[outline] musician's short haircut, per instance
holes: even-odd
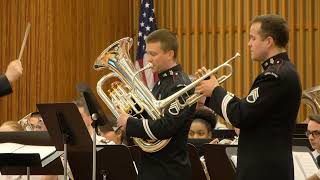
[[[30,116],[30,118],[34,117],[37,118],[41,118],[41,114],[38,112],[32,112]]]
[[[285,48],[289,40],[289,31],[287,23],[281,16],[268,14],[269,15],[264,15],[256,16],[251,22],[251,24],[257,23],[261,23],[260,31],[259,33],[263,38],[272,37],[274,41],[276,46],[283,48]]]
[[[193,122],[199,122],[203,123],[206,127],[208,131],[208,132],[212,132],[212,129],[215,128],[217,122],[217,118],[215,114],[215,113],[210,110],[203,108],[199,108],[201,109],[196,110],[193,116]]]
[[[159,29],[155,31],[154,31],[148,35],[146,39],[146,43],[149,43],[160,42],[160,48],[164,51],[166,52],[172,50],[174,51],[174,58],[178,57],[177,56],[178,45],[178,41],[175,34],[166,29]]]
[[[313,115],[309,115],[308,118],[309,120],[314,121],[320,124],[320,114],[311,114]]]

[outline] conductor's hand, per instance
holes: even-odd
[[[199,84],[195,89],[195,92],[198,93],[202,94],[206,97],[210,97],[211,96],[213,91],[219,84],[215,76],[214,75],[210,76],[210,79],[206,80],[204,80],[201,82]],[[203,67],[197,71],[196,74],[197,77],[200,77],[208,72],[208,70],[204,67]]]
[[[129,115],[124,111],[118,107],[116,108],[118,109],[116,109],[119,114],[119,116],[117,120],[117,126],[122,128],[120,129],[123,131],[127,130],[126,129],[127,121],[129,117]]]
[[[9,81],[11,83],[12,83],[18,79],[22,74],[23,69],[22,66],[21,61],[19,60],[13,60],[15,61],[11,61],[7,67],[7,69],[5,73],[5,75]]]

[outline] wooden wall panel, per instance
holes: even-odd
[[[0,112],[1,116],[0,123],[7,120],[17,120],[32,111],[36,111],[36,103],[70,102],[76,98],[78,94],[75,88],[76,84],[80,82],[87,82],[95,92],[96,81],[106,72],[97,72],[93,70],[93,64],[96,57],[109,45],[113,42],[123,37],[130,36],[133,28],[130,28],[133,24],[130,18],[133,8],[132,2],[125,0],[93,0],[89,1],[85,0],[71,0],[67,1],[61,0],[1,0],[0,3],[0,67],[1,73],[4,73],[7,65],[11,60],[17,58],[21,45],[27,22],[31,22],[31,31],[22,60],[24,70],[23,75],[17,82],[13,84],[14,93],[0,99]]]
[[[223,84],[228,90],[239,96],[246,96],[253,81],[256,76],[261,70],[260,64],[252,61],[250,58],[250,52],[247,43],[249,39],[250,21],[256,15],[273,13],[282,15],[288,22],[290,33],[290,42],[288,46],[288,52],[290,57],[297,68],[300,75],[303,89],[306,89],[320,84],[320,63],[319,59],[320,35],[319,31],[320,23],[319,19],[320,15],[317,9],[320,5],[318,0],[248,0],[238,1],[228,0],[224,1],[214,0],[154,0],[156,17],[159,24],[158,28],[167,28],[177,33],[180,46],[178,60],[183,66],[187,73],[192,74],[203,65],[209,68],[213,68],[222,63],[227,59],[231,57],[238,51],[242,57],[234,62],[234,76],[227,82]],[[302,121],[306,117],[306,113],[303,107],[298,119]],[[135,28],[134,32],[138,31]]]

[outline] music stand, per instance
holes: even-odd
[[[218,130],[214,130],[212,131],[213,137],[220,139],[218,140],[225,139],[234,139],[235,135],[236,137],[237,135],[234,130],[226,129],[220,129]]]
[[[236,147],[235,145],[231,145],[211,144],[205,144],[203,147],[204,151],[204,155],[209,175],[215,179],[234,180],[236,176],[234,169],[226,153],[226,148],[229,147]]]
[[[187,146],[189,154],[190,162],[191,162],[192,174],[192,180],[205,180],[207,179],[205,174],[204,169],[200,161],[199,156],[197,152],[197,150],[195,146],[189,143],[188,142]]]
[[[63,173],[63,168],[62,163],[60,158],[56,158],[55,160],[43,167],[41,166],[31,166],[30,169],[30,175],[62,175]],[[25,167],[7,166],[1,168],[1,174],[4,175],[24,175],[26,174]]]
[[[56,151],[55,153],[49,156],[43,160],[41,160],[39,154],[35,153],[23,154],[14,154],[12,153],[0,154],[1,158],[0,162],[1,170],[2,175],[25,175],[25,166],[28,165],[29,169],[28,171],[30,175],[58,175],[62,174],[62,165],[60,160],[58,157],[63,153]],[[22,132],[0,132],[0,143],[8,143],[6,142],[17,143],[27,145],[48,146],[52,146],[52,143],[48,133],[46,132],[38,132],[24,131]]]
[[[193,144],[191,145],[195,146],[196,149],[199,156],[199,157],[202,156],[203,156],[203,145],[206,144],[210,143],[213,140],[211,139],[208,138],[204,139],[188,139],[188,143]]]
[[[89,151],[92,144],[92,141],[89,135],[86,127],[83,121],[78,109],[74,103],[58,103],[54,104],[37,104],[37,107],[42,117],[54,144],[58,151],[64,150],[64,179],[66,180],[67,176],[67,151],[73,152],[80,151]]]
[[[305,134],[305,133],[307,130],[307,125],[309,124],[299,123],[297,125],[296,123],[293,133],[293,138],[307,138]]]
[[[98,127],[101,126],[105,125],[108,121],[106,117],[98,103],[90,88],[87,84],[83,83],[77,85],[77,89],[81,94],[84,98],[86,102],[86,104],[92,120],[92,126],[94,130],[93,133],[92,155],[93,159],[92,164],[93,169],[91,170],[93,171],[92,174],[93,175],[92,180],[94,180],[96,179],[95,174],[96,176],[96,151],[97,153],[96,146],[96,136],[98,132]],[[112,127],[109,128],[112,129]]]
[[[16,131],[18,132],[0,132],[0,143],[4,143],[9,142],[22,144],[29,145],[36,145],[49,146],[53,146],[53,144],[50,137],[48,132],[44,131],[22,131],[20,132]]]
[[[5,166],[24,167],[26,167],[26,172],[27,170],[26,176],[27,174],[27,180],[30,180],[30,167],[33,166],[37,166],[41,165],[41,160],[39,154],[31,153],[33,154],[19,154],[5,153],[1,153],[0,156],[0,167]]]
[[[136,180],[137,176],[130,152],[127,146],[123,145],[97,145],[97,167],[96,176],[97,180],[116,180],[120,179],[131,180]],[[79,152],[70,153],[69,158],[69,163],[75,179],[90,179],[92,176],[92,167],[87,167],[92,161],[92,156],[89,155],[93,152],[83,152],[77,151]],[[81,159],[81,163],[79,163],[79,159]]]

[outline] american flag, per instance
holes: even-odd
[[[148,34],[157,29],[157,27],[154,12],[153,0],[141,0],[141,4],[139,20],[139,26],[137,50],[136,62],[135,64],[137,69],[139,69],[143,67],[148,63],[145,57],[145,49],[146,43],[145,45],[145,40],[148,35]],[[145,83],[148,87],[150,89],[152,89],[157,79],[157,74],[152,72],[152,71],[153,70],[149,69],[142,72],[142,77]]]

